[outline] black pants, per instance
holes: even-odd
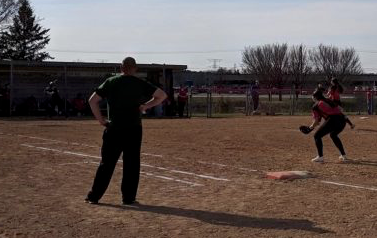
[[[254,95],[253,97],[252,95],[253,105],[253,110],[256,111],[258,109],[259,105],[259,95]]]
[[[184,111],[186,103],[185,101],[178,101],[178,109],[179,117],[183,117],[184,113]]]
[[[88,195],[88,199],[92,201],[97,201],[101,199],[109,184],[116,165],[121,153],[123,152],[123,175],[121,187],[123,201],[127,202],[131,202],[135,200],[139,181],[140,167],[140,153],[142,137],[142,125],[138,126],[135,126],[124,129],[120,129],[112,127],[105,129],[103,136],[103,143],[101,151],[102,158],[94,179],[92,188]]]
[[[335,145],[339,150],[342,155],[346,155],[341,141],[338,136],[343,130],[346,124],[346,121],[344,115],[332,115],[322,124],[315,134],[314,137],[318,153],[319,156],[323,156],[323,148],[322,137],[330,133],[330,136],[333,141]]]

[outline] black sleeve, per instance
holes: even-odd
[[[109,94],[109,90],[110,86],[109,80],[107,80],[99,86],[95,91],[97,95],[98,95],[102,98],[107,98]]]

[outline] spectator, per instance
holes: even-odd
[[[9,116],[10,112],[10,93],[9,84],[5,84],[2,88],[0,84],[0,107],[1,115],[4,116]]]
[[[179,117],[183,117],[183,113],[186,105],[187,104],[188,96],[188,91],[187,87],[183,87],[183,85],[181,85],[178,94],[178,109]]]
[[[368,115],[372,115],[373,113],[373,101],[372,92],[370,87],[368,87],[367,90],[366,95],[367,101]]]
[[[322,83],[318,83],[317,86],[317,91],[320,91],[324,94],[326,91],[326,89],[324,88]]]
[[[260,89],[259,82],[257,79],[254,84],[251,87],[251,93],[253,104],[253,113],[256,113],[259,107],[259,91]]]
[[[32,95],[26,99],[26,105],[27,115],[30,115],[35,116],[38,108],[38,104],[37,99],[33,96],[35,95]]]
[[[154,111],[154,115],[157,117],[162,117],[163,115],[163,104],[163,103],[156,106],[153,109]],[[157,86],[162,90],[163,89],[163,85],[159,83]]]
[[[73,98],[72,103],[74,110],[74,112],[78,115],[76,116],[80,116],[84,114],[85,108],[85,101],[81,93],[78,93],[74,99]]]
[[[44,90],[46,98],[47,116],[51,117],[54,115],[59,114],[59,107],[61,103],[61,99],[59,94],[59,90],[57,89],[56,84],[57,80],[56,80],[49,82],[49,84]]]

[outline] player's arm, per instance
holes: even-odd
[[[141,112],[145,112],[147,110],[160,104],[167,98],[167,94],[162,90],[158,88],[157,89],[153,94],[151,100],[140,106],[140,108],[139,108]]]
[[[313,121],[311,125],[309,126],[310,130],[311,128],[312,130],[320,124],[320,119],[316,118],[314,119],[313,120]]]
[[[322,117],[318,111],[318,105],[314,107],[312,112],[313,114],[313,121],[311,125],[308,127],[312,130],[317,126],[320,124],[321,120]]]
[[[101,125],[105,126],[109,123],[108,120],[103,117],[101,113],[99,104],[102,99],[98,94],[94,92],[91,96],[89,100],[89,104],[91,108],[92,112],[95,117],[99,122]]]

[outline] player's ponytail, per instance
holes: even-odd
[[[332,84],[331,90],[335,90],[333,91],[337,90],[339,93],[343,93],[344,91],[343,87],[342,87],[337,78],[333,77],[331,80],[331,86]]]
[[[333,108],[337,106],[333,101],[329,99],[324,97],[323,92],[320,90],[315,90],[312,96],[318,101],[323,101],[329,105],[329,106]]]

